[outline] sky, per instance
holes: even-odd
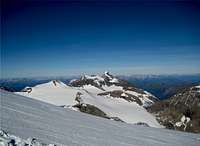
[[[39,0],[35,1],[31,0],[3,0],[2,9],[1,42],[1,78],[22,77],[57,76],[62,76],[86,74],[98,74],[107,70],[117,75],[146,74],[191,74],[200,73],[200,13],[200,3],[193,1],[176,2],[174,1],[159,2],[158,0],[153,2],[147,1],[89,1],[57,1]]]

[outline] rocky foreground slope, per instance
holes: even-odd
[[[158,122],[159,120],[161,124],[170,129],[174,129],[184,131],[191,132],[200,133],[200,85],[196,86],[193,86],[189,88],[187,88],[181,91],[170,98],[169,99],[157,102],[150,107],[148,107],[148,111],[153,113],[157,116]]]
[[[14,135],[23,139],[30,139],[40,143],[61,145],[72,146],[131,146],[190,146],[199,146],[200,140],[200,136],[196,134],[186,133],[175,131],[158,128],[152,128],[112,121],[107,119],[97,117],[63,108],[34,99],[25,97],[4,91],[0,91],[0,102],[1,100],[0,113],[1,129],[7,133]]]
[[[147,112],[145,108],[153,104],[158,99],[151,94],[141,89],[136,88],[127,82],[123,80],[118,79],[112,75],[107,72],[101,76],[97,75],[90,76],[86,75],[82,76],[80,79],[72,80],[69,85],[67,85],[60,81],[54,80],[50,82],[43,84],[38,85],[34,87],[27,87],[21,92],[16,92],[18,94],[36,99],[59,106],[91,114],[118,121],[143,125],[154,127],[161,127],[159,123],[157,122],[155,117],[151,114]]]

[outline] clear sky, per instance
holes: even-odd
[[[151,2],[131,1],[115,2],[111,1],[103,2],[95,2],[89,1],[85,2],[71,1],[53,1],[41,0],[34,1],[28,0],[24,1],[4,0],[2,12],[1,59],[1,78],[14,77],[51,76],[58,76],[77,75],[85,73],[93,74],[97,73],[101,73],[108,70],[116,74],[126,75],[127,74],[187,74],[200,73],[200,3],[194,1],[186,2],[161,2],[157,1]]]

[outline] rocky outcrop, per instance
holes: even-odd
[[[170,98],[169,99],[157,102],[148,108],[148,111],[155,114],[160,123],[166,127],[167,128],[172,129],[176,129],[182,131],[186,131],[191,132],[200,133],[200,86],[192,86],[194,87],[187,88],[176,94]]]

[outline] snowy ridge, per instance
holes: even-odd
[[[28,137],[36,138],[40,143],[44,143],[48,144],[52,143],[57,145],[78,146],[106,146],[110,145],[117,146],[155,146],[159,145],[166,146],[198,146],[200,141],[200,136],[196,134],[186,133],[163,129],[153,128],[141,126],[132,125],[124,123],[118,122],[96,117],[66,109],[50,104],[29,98],[14,94],[6,92],[7,91],[1,91],[1,112],[0,116],[1,124],[1,129],[11,134],[24,139],[28,139]]]
[[[40,84],[36,86],[31,88],[31,93],[30,90],[30,86],[29,88],[25,88],[22,92],[17,92],[17,94],[20,94],[25,96],[32,97],[39,100],[53,104],[58,105],[56,106],[68,105],[72,105],[76,104],[75,100],[74,99],[75,96],[78,91],[78,89],[75,89],[69,86],[60,81],[55,83],[57,84],[55,86],[54,81],[50,81],[50,82],[42,84]],[[28,89],[28,92],[25,90]]]
[[[155,102],[148,97],[156,98],[154,96],[147,92],[131,87],[127,87],[120,85],[122,84],[117,85],[114,83],[122,83],[118,79],[111,75],[107,71],[103,76],[95,75],[91,76],[85,75],[79,80],[74,80],[70,82],[71,86],[64,84],[60,81],[53,81],[43,84],[41,84],[31,88],[25,88],[22,92],[18,92],[18,94],[29,97],[49,103],[59,106],[65,107],[69,107],[69,108],[77,111],[79,109],[72,107],[78,104],[87,104],[92,105],[103,111],[108,117],[116,117],[127,123],[141,123],[139,122],[145,123],[152,127],[163,127],[157,122],[155,117],[146,111],[145,107],[150,105]],[[76,84],[78,86],[72,86],[72,85]],[[101,86],[95,86],[99,84]]]

